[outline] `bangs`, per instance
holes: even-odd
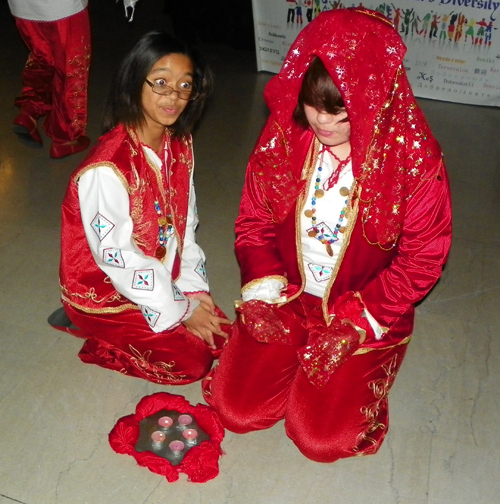
[[[320,58],[315,56],[305,74],[299,95],[299,103],[305,104],[332,114],[337,114],[344,106],[344,102],[339,90],[335,85],[330,75]]]
[[[300,124],[306,128],[308,124],[304,112],[304,105],[311,106],[318,110],[327,112],[335,115],[341,112],[345,105],[341,94],[320,58],[315,55],[309,67],[305,73],[298,97],[298,103],[293,115],[294,119]]]

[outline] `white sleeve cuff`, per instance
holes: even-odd
[[[189,305],[188,310],[182,319],[182,323],[183,322],[189,319],[193,313],[196,308],[200,305],[200,301],[196,299],[190,298],[188,299]]]
[[[275,279],[263,279],[262,281],[244,290],[242,294],[242,300],[245,302],[252,300],[258,300],[270,303],[278,303],[286,301],[286,297],[281,295],[281,290],[286,287],[283,281]]]
[[[377,340],[381,340],[383,336],[384,336],[388,329],[381,326],[369,312],[366,308],[363,311],[362,316],[366,318],[368,321],[373,331],[374,331],[375,337]]]

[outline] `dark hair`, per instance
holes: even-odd
[[[309,126],[304,110],[304,105],[308,105],[331,114],[338,114],[344,107],[344,101],[340,92],[334,83],[331,77],[323,63],[319,57],[314,56],[304,76],[298,98],[298,103],[293,113],[293,117],[298,123],[304,127]]]
[[[213,79],[211,71],[201,58],[197,51],[172,35],[161,31],[152,31],[141,37],[122,61],[113,79],[112,85],[105,104],[102,122],[103,134],[109,131],[120,123],[133,127],[141,125],[145,120],[142,107],[142,93],[145,80],[155,63],[164,56],[171,54],[181,54],[187,56],[193,64],[193,89],[200,94],[194,101],[190,101],[178,119],[169,129],[177,136],[191,132],[200,116],[205,105],[206,100],[213,90]]]

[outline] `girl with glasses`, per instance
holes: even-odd
[[[205,255],[194,239],[198,222],[193,181],[193,156],[191,132],[212,89],[212,74],[195,51],[174,37],[162,32],[151,32],[142,37],[123,60],[114,79],[104,111],[103,127],[104,134],[88,156],[72,175],[62,206],[62,249],[60,275],[64,311],[59,310],[48,319],[51,324],[86,340],[79,354],[82,361],[162,384],[185,384],[201,378],[208,372],[226,337],[224,325],[231,323],[215,305],[210,294],[205,268]]]

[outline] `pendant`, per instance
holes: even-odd
[[[333,250],[330,243],[327,243],[326,246],[326,250],[329,256],[332,257],[333,257]]]
[[[168,215],[166,219],[168,224],[171,225],[173,224],[173,220],[171,216],[172,215]]]
[[[345,233],[346,229],[346,228],[345,226],[341,226],[339,229],[340,234],[341,233]]]
[[[313,213],[312,210],[309,209],[305,211],[304,214],[306,217],[311,218],[313,217]]]
[[[317,199],[322,198],[324,195],[324,191],[320,189],[316,189],[314,194]]]
[[[165,226],[167,223],[167,219],[165,217],[161,216],[158,220],[158,224],[161,226]]]
[[[308,232],[308,236],[314,238],[317,236],[317,230],[314,229]]]
[[[340,195],[345,197],[349,195],[349,189],[346,187],[341,187],[339,191]]]
[[[157,247],[155,251],[155,256],[158,260],[162,260],[166,255],[166,248],[163,246],[161,245]]]

